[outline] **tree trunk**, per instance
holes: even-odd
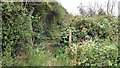
[[[30,18],[29,21],[28,26],[30,31],[30,35],[27,39],[27,41],[29,46],[33,46],[33,42],[32,37],[33,33],[32,20]],[[34,7],[33,6],[29,13],[29,15],[32,15],[34,11]]]

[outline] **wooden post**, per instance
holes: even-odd
[[[74,56],[73,54],[74,59],[73,60],[73,64],[76,65],[77,63],[77,49],[76,45],[72,45],[71,42],[72,44],[72,32],[73,31],[69,30],[69,46],[72,47],[71,51],[72,49]]]

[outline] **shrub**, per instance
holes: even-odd
[[[95,41],[97,40],[93,41],[89,42],[91,41],[86,41],[85,43],[80,46],[79,46],[78,50],[79,48],[79,53],[78,58],[79,56],[78,61],[79,63],[77,64],[82,65],[89,65],[87,64],[91,65],[95,65],[94,64],[98,66],[110,66],[116,64],[117,64],[118,51],[117,44],[115,43],[113,43],[109,40],[108,39],[102,40],[98,39],[100,40]]]
[[[31,66],[56,66],[61,65],[59,61],[58,63],[58,60],[46,51],[40,51],[36,48],[37,49],[31,49],[29,50],[28,61],[28,65]]]

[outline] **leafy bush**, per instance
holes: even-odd
[[[117,36],[117,29],[118,31],[117,26],[117,20],[110,17],[106,18],[107,17],[99,17],[97,18],[78,18],[73,24],[72,22],[72,26],[76,28],[76,29],[80,31],[79,33],[82,32],[84,32],[88,35],[94,38],[96,37],[105,39],[108,38],[113,39],[113,34],[115,38]],[[109,20],[112,19],[114,20]],[[115,35],[116,33],[116,36]]]
[[[98,17],[99,18],[95,19],[83,18],[83,20],[76,19],[79,21],[77,22],[73,22],[72,24],[72,28],[70,28],[72,31],[72,43],[75,43],[78,48],[77,57],[78,57],[77,62],[78,60],[78,65],[90,65],[95,66],[93,65],[104,66],[102,65],[106,66],[117,65],[118,50],[117,45],[118,47],[117,42],[117,30],[118,32],[117,25],[117,21],[115,19],[113,20],[109,20],[114,18]],[[57,39],[57,45],[59,45],[65,47],[69,47],[68,44],[69,29],[67,26],[60,34],[60,35]],[[83,40],[85,40],[80,43],[83,43],[79,45],[77,41],[80,40],[78,39]],[[68,54],[67,56],[70,58],[70,56]],[[63,48],[62,50],[65,51],[65,49]],[[62,54],[63,56],[65,55],[63,54]],[[72,59],[68,59],[70,60]],[[87,39],[88,38],[90,39]]]
[[[107,39],[103,40],[98,39],[100,40],[91,41],[87,41],[83,44],[80,46],[79,46],[78,50],[79,48],[78,63],[80,65],[90,65],[105,66],[110,66],[118,64],[117,63],[118,51],[117,44],[115,43],[111,43],[111,41]]]
[[[52,55],[45,51],[40,51],[37,49],[30,49],[30,51],[28,57],[28,65],[31,66],[59,66],[64,65],[63,60],[65,61],[65,59],[60,59],[63,58],[63,55],[60,56],[59,54],[59,59],[57,55],[57,58],[53,57]],[[65,57],[67,58],[66,55]],[[62,61],[62,62],[61,63],[61,61]],[[66,64],[66,63],[65,62],[65,64]]]
[[[49,59],[50,61],[50,55],[45,54],[44,52],[39,52],[38,50],[38,52],[34,49],[35,50],[31,49],[30,50],[28,57],[28,64],[31,66],[40,66],[47,62],[48,62]]]

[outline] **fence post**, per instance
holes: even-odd
[[[77,63],[77,49],[76,45],[73,45],[72,42],[72,32],[70,28],[69,33],[69,43],[70,49],[72,47],[71,51],[72,49],[74,56],[73,54],[74,59],[73,60],[73,64],[76,65]]]

